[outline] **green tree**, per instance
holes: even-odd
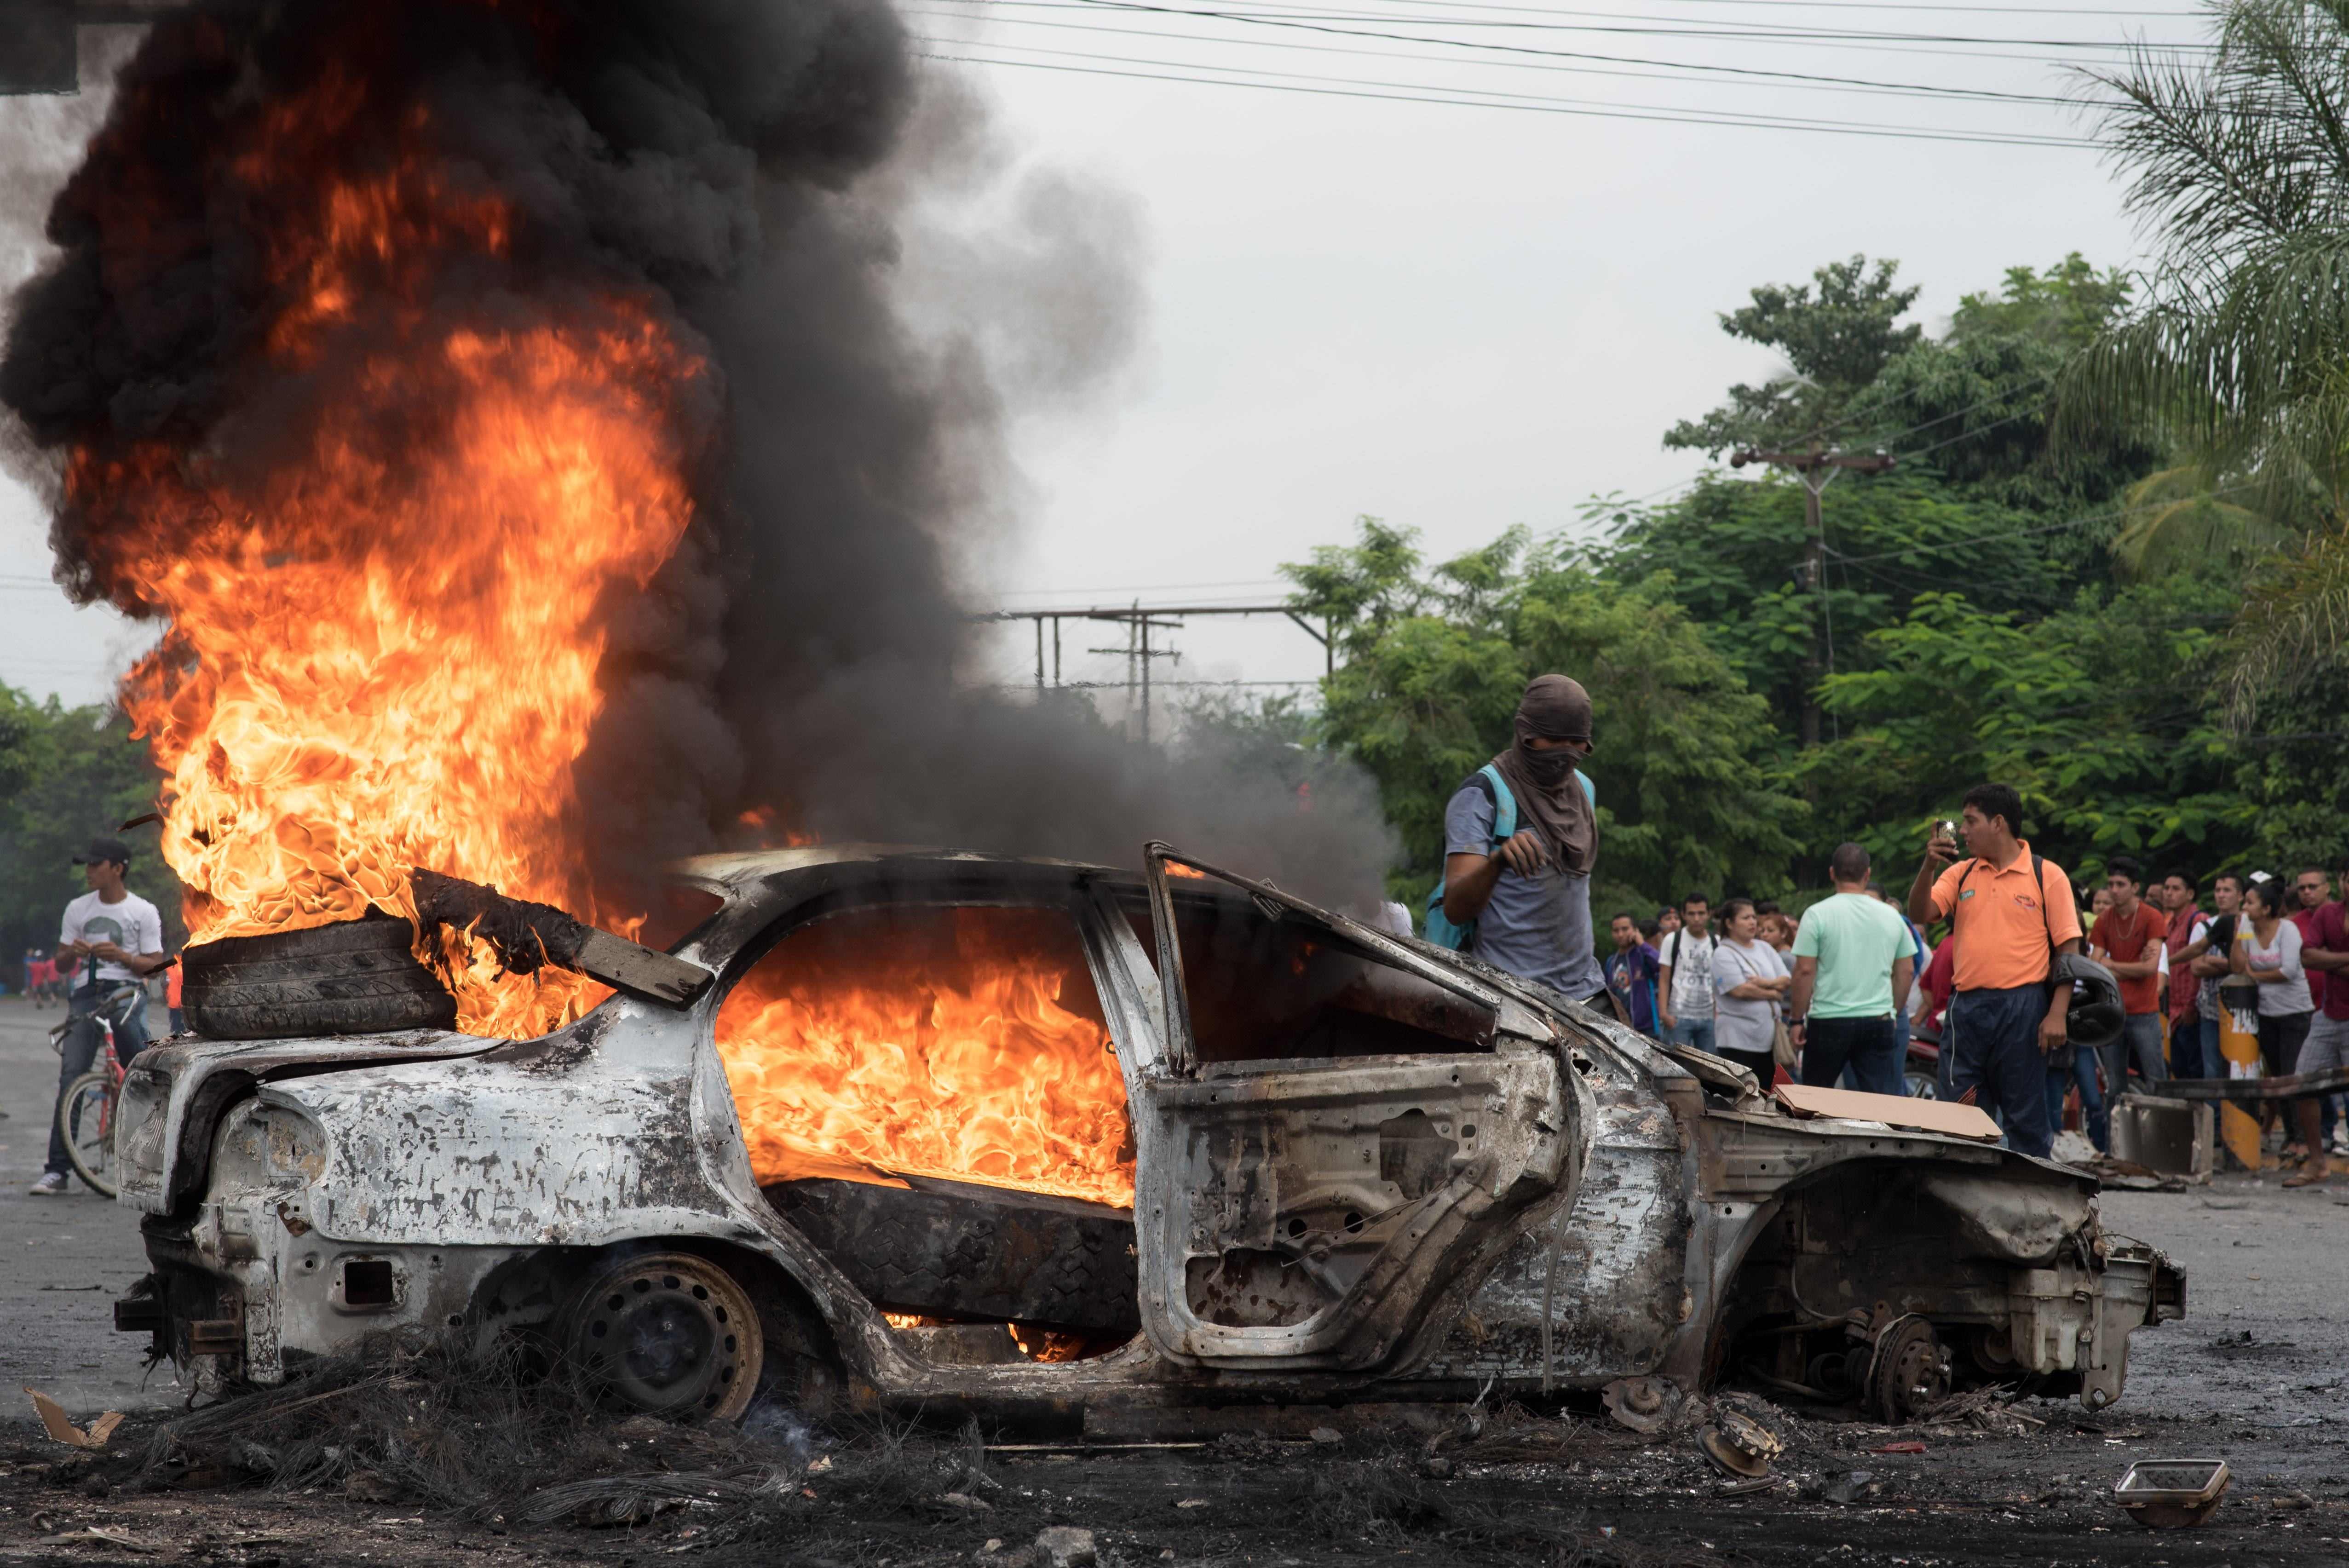
[[[1892,358],[1921,339],[1920,326],[1898,325],[1920,291],[1893,285],[1898,262],[1856,256],[1817,268],[1812,284],[1764,284],[1751,291],[1752,304],[1720,315],[1722,329],[1733,337],[1778,350],[1787,361],[1787,370],[1758,387],[1733,386],[1727,403],[1697,420],[1681,422],[1663,438],[1668,448],[1702,449],[1716,459],[1729,447],[1802,442],[1833,425],[1870,386]]]
[[[2132,284],[2116,270],[2100,273],[2076,253],[2041,272],[2026,265],[2009,269],[1999,290],[1963,295],[1945,335],[1922,340],[1889,362],[1873,386],[1847,442],[1889,449],[1912,472],[1922,470],[1973,497],[2025,511],[2077,513],[2102,507],[2163,459],[2161,448],[2122,428],[2081,436],[2058,451],[2050,441],[2057,383],[2067,363],[2126,313]],[[2051,531],[2039,552],[2073,573],[2098,571],[2095,548],[2111,530]]]
[[[1889,475],[1838,474],[1823,500],[1825,572],[1814,582],[1803,569],[1809,546],[1801,486],[1775,473],[1749,480],[1708,475],[1688,492],[1653,509],[1595,502],[1587,514],[1609,540],[1599,558],[1609,576],[1656,585],[1683,605],[1755,690],[1767,696],[1790,748],[1820,675],[1868,667],[1871,634],[1901,623],[1918,596],[1962,584],[1976,607],[2035,619],[2068,604],[2081,589],[2110,580],[2109,547],[2128,512],[2118,493],[2157,466],[2160,450],[2135,435],[2050,449],[2055,387],[2065,363],[2127,308],[2129,282],[2074,254],[2049,268],[2012,267],[1998,289],[1964,295],[1946,334],[1934,339],[1897,323],[1916,292],[1893,287],[1893,263],[1853,261],[1820,269],[1817,290],[1780,286],[1754,290],[1755,307],[1723,319],[1732,334],[1788,346],[1804,387],[1834,386],[1835,419],[1813,429],[1833,445],[1892,452],[1900,465]],[[1733,387],[1729,406],[1666,437],[1667,445],[1715,446],[1762,430],[1770,410],[1797,407],[1799,387],[1774,381],[1784,398]],[[1783,442],[1795,428],[1781,420],[1775,434]]]
[[[1837,480],[1822,509],[1827,550],[1824,584],[1808,583],[1796,574],[1808,545],[1803,495],[1797,481],[1774,477],[1744,481],[1710,476],[1666,506],[1642,511],[1595,508],[1593,518],[1614,533],[1598,558],[1610,577],[1648,587],[1681,604],[1752,689],[1765,696],[1787,747],[1798,731],[1815,642],[1824,632],[1837,669],[1866,665],[1869,634],[1899,623],[1918,593],[1944,590],[1961,574],[1994,608],[2039,615],[2065,602],[2072,584],[2050,564],[2033,516],[1954,490],[1926,473],[1899,470],[1878,478],[1848,474]]]
[[[1871,668],[1828,678],[1822,700],[1844,719],[1844,739],[1804,755],[1795,765],[1826,820],[1850,823],[1882,864],[1913,868],[1927,822],[1953,811],[1967,787],[1994,778],[2022,792],[2035,848],[2075,870],[2124,851],[2207,867],[2241,853],[2253,842],[2256,811],[2232,777],[2237,757],[2202,703],[2228,605],[2224,585],[2182,577],[2112,593],[2086,590],[2073,606],[2032,623],[2011,613],[1983,613],[1957,593],[1921,595],[1901,624],[1870,634]]]
[[[1597,748],[1587,769],[1597,789],[1603,841],[1594,894],[1599,903],[1652,904],[1694,887],[1713,892],[1782,892],[1806,809],[1772,774],[1766,708],[1666,593],[1603,577],[1571,546],[1514,531],[1482,550],[1429,567],[1412,532],[1363,518],[1354,545],[1319,549],[1310,562],[1283,568],[1299,586],[1291,601],[1300,611],[1337,621],[1343,663],[1324,686],[1324,735],[1368,769],[1404,848],[1390,890],[1416,907],[1441,875],[1443,809],[1464,778],[1510,743],[1516,702],[1531,676],[1554,670],[1578,678],[1592,694]]]

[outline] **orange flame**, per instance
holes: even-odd
[[[71,502],[113,525],[93,531],[103,578],[170,617],[170,634],[125,682],[124,703],[168,774],[163,852],[186,886],[191,940],[301,928],[359,916],[370,904],[413,917],[407,871],[420,864],[595,915],[581,864],[572,772],[599,710],[600,599],[642,588],[671,553],[692,513],[676,408],[702,369],[636,300],[576,300],[529,325],[453,325],[415,304],[447,260],[503,253],[509,216],[495,199],[450,194],[419,158],[367,183],[323,181],[307,227],[267,238],[286,295],[257,374],[313,377],[284,457],[264,473],[213,471],[202,453],[148,445],[123,458],[75,453],[66,477]],[[604,993],[573,975],[502,975],[493,958],[456,935],[445,938],[463,1028],[493,1036],[540,1034]],[[268,122],[265,137],[301,138],[348,118],[356,88],[333,79]],[[234,164],[255,183],[295,156],[264,146]]]
[[[1133,1174],[1123,1084],[1106,1028],[1090,1008],[1091,983],[1081,960],[1013,911],[957,911],[946,948],[876,936],[829,944],[844,956],[831,963],[793,963],[792,936],[738,985],[718,1015],[717,1038],[741,1121],[754,1174],[762,1184],[816,1176],[881,1181],[896,1172],[984,1182],[1131,1206]]]

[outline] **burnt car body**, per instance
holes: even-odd
[[[647,1408],[739,1413],[756,1386],[807,1408],[920,1408],[1105,1434],[1206,1430],[1273,1405],[1395,1404],[1589,1389],[1650,1375],[1693,1390],[1736,1374],[1901,1409],[1957,1383],[2011,1381],[2099,1407],[2119,1396],[2131,1330],[2183,1315],[2183,1275],[2157,1252],[2101,1230],[2092,1176],[1972,1140],[1864,1120],[1796,1119],[1718,1057],[1668,1050],[1556,994],[1419,942],[1399,939],[1154,846],[1147,876],[1079,864],[877,847],[839,846],[705,858],[679,869],[717,911],[671,951],[714,978],[687,1007],[618,995],[555,1034],[512,1042],[438,1031],[243,1042],[176,1038],[139,1057],[126,1086],[116,1147],[122,1202],[140,1210],[154,1272],[116,1311],[203,1388],[272,1383],[384,1327],[539,1336],[593,1356],[602,1336],[635,1336],[609,1378],[618,1397]],[[1064,920],[1124,1087],[1133,1172],[1133,1211],[925,1179],[902,1189],[822,1179],[759,1185],[714,1028],[730,990],[802,934],[913,909]]]

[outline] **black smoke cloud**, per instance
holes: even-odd
[[[159,20],[121,74],[115,105],[48,219],[57,258],[15,298],[0,390],[50,488],[67,450],[113,456],[161,441],[227,473],[279,460],[334,366],[292,376],[259,351],[285,301],[264,242],[317,180],[367,174],[421,123],[443,184],[493,192],[516,216],[511,249],[441,267],[424,304],[457,322],[560,315],[615,291],[657,302],[676,337],[711,366],[680,418],[697,457],[695,527],[648,592],[606,605],[605,704],[581,772],[582,836],[606,898],[632,903],[659,861],[725,843],[739,815],[758,807],[826,838],[935,842],[1132,863],[1148,836],[1333,897],[1368,894],[1391,850],[1365,779],[1323,767],[1306,809],[1294,754],[1221,730],[1159,748],[1134,746],[1079,704],[1031,703],[976,683],[974,634],[955,573],[1004,515],[1014,474],[1001,442],[1008,398],[1065,403],[1112,366],[1133,338],[1131,245],[1118,211],[1062,181],[1032,181],[1014,204],[1019,231],[940,244],[918,329],[907,313],[905,253],[926,191],[988,173],[985,120],[967,95],[916,70],[900,19],[876,0],[536,0],[511,5],[212,0]],[[60,499],[52,534],[62,583],[150,614],[119,566],[129,552],[171,548],[140,522]],[[267,115],[331,76],[362,107],[305,144],[317,165],[262,196],[229,172]],[[336,352],[368,349],[363,319]]]

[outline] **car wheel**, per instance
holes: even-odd
[[[570,1300],[561,1337],[569,1364],[600,1396],[616,1404],[671,1418],[736,1419],[748,1408],[760,1383],[765,1344],[758,1313],[746,1291],[726,1269],[702,1257],[657,1252],[619,1258],[592,1272]]]
[[[1950,1359],[1929,1320],[1912,1314],[1893,1324],[1877,1348],[1867,1391],[1869,1408],[1882,1419],[1897,1427],[1921,1418],[1950,1392]]]
[[[190,945],[183,953],[184,1005],[192,1032],[211,1038],[235,1040],[455,1026],[455,1001],[441,981],[413,955],[414,929],[407,920],[373,910],[364,917],[305,930],[230,938]]]
[[[1909,1097],[1930,1099],[1938,1099],[1938,1081],[1935,1074],[1920,1069],[1910,1069],[1905,1076],[1906,1089]]]

